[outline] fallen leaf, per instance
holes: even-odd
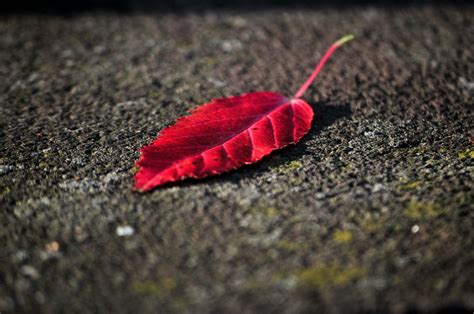
[[[311,75],[291,99],[274,92],[255,92],[226,98],[216,99],[193,110],[189,116],[178,119],[175,124],[163,130],[155,141],[141,149],[141,155],[136,164],[140,169],[135,176],[135,190],[147,191],[157,186],[187,178],[201,178],[235,169],[245,164],[252,164],[275,150],[297,142],[310,130],[314,110],[301,97],[316,77],[330,56],[339,46],[352,39],[353,35],[348,35],[333,44],[325,54]]]

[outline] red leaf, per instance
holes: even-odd
[[[195,109],[189,116],[181,118],[172,126],[164,129],[155,141],[141,150],[141,156],[137,163],[140,169],[135,176],[135,189],[146,191],[163,184],[187,178],[201,178],[231,170],[246,164],[254,163],[275,150],[299,141],[310,129],[313,116],[313,110],[305,101],[300,98],[315,78],[324,64],[335,49],[353,37],[347,35],[331,46],[309,78],[302,86],[293,99],[289,99],[277,93],[269,92],[257,92],[226,98],[216,99]]]

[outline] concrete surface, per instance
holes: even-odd
[[[88,312],[139,313],[317,313],[384,312],[401,313],[471,311],[474,307],[473,131],[474,61],[474,6],[416,6],[399,7],[291,8],[248,10],[230,10],[126,14],[85,12],[77,15],[7,15],[0,18],[0,312],[84,313]],[[318,113],[312,131],[302,142],[271,155],[260,163],[218,177],[184,183],[142,194],[131,191],[137,150],[186,111],[215,97],[260,90],[275,90],[291,96],[309,74],[318,56],[337,38],[351,32],[358,38],[337,52],[305,97]]]

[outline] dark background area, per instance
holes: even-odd
[[[242,0],[238,1],[226,0],[206,0],[202,1],[184,0],[156,1],[158,0],[82,0],[60,1],[56,0],[52,1],[44,0],[19,0],[17,1],[2,1],[0,4],[0,12],[9,13],[17,12],[56,13],[75,13],[87,11],[110,11],[126,13],[127,12],[141,12],[153,10],[158,11],[178,11],[197,10],[222,9],[242,9],[249,10],[274,8],[321,7],[344,7],[357,5],[386,6],[396,6],[417,5],[436,4],[453,5],[466,4],[470,2],[466,0],[354,0],[248,0]]]

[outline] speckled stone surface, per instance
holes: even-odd
[[[71,16],[49,15],[7,15],[0,18],[0,312],[229,313],[283,313],[414,312],[471,311],[474,306],[473,118],[474,78],[474,6],[421,6],[405,7],[369,7],[226,10],[198,12],[143,12],[138,14],[86,13]],[[312,131],[297,145],[283,149],[255,165],[214,178],[188,182],[142,194],[132,191],[134,164],[141,146],[150,142],[161,129],[191,109],[212,98],[269,89],[291,96],[310,72],[317,58],[332,41],[347,33],[354,33],[358,38],[338,51],[305,97],[317,113]]]

